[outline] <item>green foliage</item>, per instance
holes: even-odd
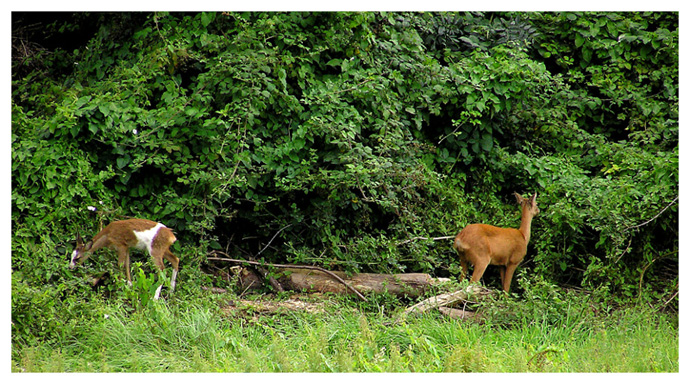
[[[569,102],[579,107],[577,122],[582,127],[590,126],[594,133],[604,132],[614,139],[619,139],[622,133],[630,130],[630,135],[637,138],[652,135],[654,141],[665,140],[663,148],[674,148],[676,140],[667,141],[662,138],[677,131],[678,105],[678,48],[677,13],[662,12],[658,13],[594,13],[538,14],[538,26],[553,39],[540,45],[539,50],[540,54],[562,68],[573,90],[573,96]]]
[[[155,294],[158,287],[162,285],[167,287],[166,283],[168,279],[165,277],[164,273],[158,271],[147,274],[141,267],[141,263],[132,263],[132,269],[133,281],[131,286],[128,285],[128,282],[126,287],[119,286],[118,288],[123,290],[127,299],[132,303],[137,310],[141,310],[148,307],[154,300]],[[126,285],[124,283],[120,285]]]
[[[75,295],[75,273],[65,270],[74,232],[93,235],[100,225],[129,215],[161,221],[175,230],[183,252],[180,290],[186,290],[184,278],[205,281],[199,272],[209,249],[223,249],[240,257],[259,255],[266,261],[306,263],[353,272],[428,272],[439,275],[457,274],[457,257],[448,242],[405,240],[421,237],[450,236],[472,221],[512,227],[519,225],[511,192],[537,192],[542,213],[533,221],[533,234],[522,276],[542,276],[550,282],[606,291],[624,301],[641,297],[673,303],[678,284],[678,13],[312,13],[171,13],[100,15],[78,14],[56,19],[49,34],[84,32],[66,52],[64,47],[23,58],[13,54],[12,107],[12,198],[13,340],[52,337],[51,318],[72,315],[69,305],[54,297]],[[64,305],[66,309],[40,320],[40,308],[19,304],[23,302]],[[32,321],[46,322],[46,327],[31,328]],[[152,287],[139,286],[139,297]]]

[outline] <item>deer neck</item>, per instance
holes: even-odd
[[[529,207],[524,207],[522,211],[522,215],[521,224],[519,230],[522,234],[526,242],[528,244],[530,239],[531,233],[531,223],[533,215],[531,213]]]

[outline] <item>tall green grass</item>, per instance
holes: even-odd
[[[464,322],[433,314],[410,318],[403,322],[394,322],[394,316],[349,302],[325,301],[325,313],[284,312],[279,314],[244,313],[229,316],[213,305],[173,301],[169,303],[155,303],[133,313],[116,306],[104,307],[101,319],[86,325],[91,329],[60,345],[20,347],[13,351],[12,370],[18,372],[404,372],[678,372],[678,317],[639,308],[609,312],[603,316],[581,311],[582,307],[553,321],[553,316],[519,313],[520,318],[487,317],[483,323]]]

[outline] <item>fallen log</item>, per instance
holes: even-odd
[[[449,307],[460,302],[466,302],[482,298],[491,295],[491,291],[477,285],[470,285],[465,289],[449,293],[441,294],[424,300],[406,309],[401,313],[401,317],[405,317],[411,314],[416,314],[425,312],[431,309],[443,307]]]
[[[386,293],[399,297],[405,296],[410,297],[417,297],[421,295],[433,286],[448,279],[436,279],[427,274],[422,273],[388,274],[361,273],[350,276],[342,272],[330,271],[330,273],[336,275],[350,286],[360,292]],[[347,287],[335,280],[331,276],[320,271],[286,268],[284,276],[278,279],[283,286],[290,290],[313,292],[329,292],[339,294],[349,294]]]
[[[367,301],[360,292],[387,293],[398,296],[418,297],[434,285],[450,279],[434,278],[427,274],[419,273],[397,274],[380,274],[362,273],[349,276],[343,272],[329,271],[319,267],[295,265],[261,263],[224,257],[207,257],[207,260],[232,262],[238,264],[245,264],[254,265],[259,264],[276,268],[280,276],[277,280],[285,289],[297,291],[316,292],[329,292],[339,294],[356,294],[361,300]],[[250,269],[242,268],[240,272],[240,280],[243,289],[250,289],[258,286],[262,279],[254,274]]]
[[[443,314],[450,317],[455,319],[470,320],[474,320],[480,317],[477,312],[454,308],[444,307],[438,307],[439,311]]]

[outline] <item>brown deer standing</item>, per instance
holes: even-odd
[[[468,261],[473,265],[474,269],[470,282],[476,282],[480,280],[489,264],[500,266],[500,275],[504,291],[509,292],[512,278],[515,270],[525,256],[530,238],[531,219],[539,213],[536,201],[536,192],[530,199],[525,199],[521,195],[514,193],[522,209],[522,221],[519,229],[511,228],[501,228],[485,224],[471,224],[465,227],[455,238],[453,246],[459,254],[462,270],[461,279],[465,277]]]
[[[176,238],[171,229],[160,223],[143,219],[131,219],[112,222],[85,244],[77,233],[77,245],[72,254],[69,266],[72,270],[91,256],[93,252],[103,247],[107,247],[116,251],[118,255],[118,265],[125,270],[128,281],[131,285],[129,248],[146,249],[152,258],[156,266],[162,271],[164,267],[163,259],[167,260],[173,265],[173,274],[171,280],[171,292],[174,291],[179,264],[179,259],[169,251],[169,247],[175,242]],[[161,285],[156,292],[156,299],[160,296]]]

